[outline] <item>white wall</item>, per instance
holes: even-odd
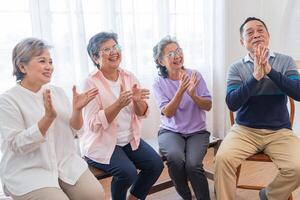
[[[270,47],[273,51],[278,52],[285,53],[294,57],[294,59],[300,59],[300,9],[300,1],[294,0],[228,0],[228,39],[228,62],[230,63],[244,56],[246,53],[245,49],[240,45],[239,38],[239,28],[242,23],[247,17],[252,16],[260,18],[265,22],[268,27],[270,34]],[[300,136],[300,103],[296,101],[296,107],[295,120],[293,129],[298,136]]]
[[[228,20],[229,42],[230,46],[228,50],[229,50],[229,60],[233,61],[245,55],[246,53],[245,49],[240,45],[239,38],[239,28],[240,26],[246,18],[251,16],[261,18],[265,22],[268,27],[270,34],[270,48],[274,51],[282,52],[283,49],[282,26],[284,20],[285,12],[286,8],[288,4],[288,0],[249,0],[245,1],[235,0],[228,0],[229,5],[228,8]]]
[[[270,34],[270,47],[273,51],[278,52],[285,53],[292,56],[296,59],[300,60],[300,11],[300,1],[294,0],[222,0],[225,4],[225,32],[219,34],[225,34],[225,41],[217,41],[225,43],[224,55],[226,55],[225,62],[227,67],[237,59],[243,57],[246,53],[245,49],[240,44],[239,27],[247,17],[252,16],[260,18],[264,21],[268,27]],[[158,109],[152,96],[149,102],[151,112],[148,118],[144,120],[142,132],[144,138],[151,138],[156,137],[160,122]],[[300,136],[300,103],[296,101],[296,109],[294,127],[295,133]],[[214,125],[222,125],[219,123],[225,123],[225,126],[229,127],[229,120],[218,122]],[[209,128],[214,122],[208,121]],[[220,58],[212,58],[216,60]]]

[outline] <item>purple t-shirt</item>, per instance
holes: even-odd
[[[206,116],[205,111],[199,108],[194,102],[187,92],[185,92],[178,107],[174,116],[170,118],[166,117],[161,113],[161,128],[167,129],[172,131],[181,133],[186,134],[194,133],[199,131],[206,130]],[[160,76],[155,79],[153,86],[154,95],[157,103],[161,111],[171,101],[175,94],[179,86],[179,81],[171,80]],[[199,72],[195,71],[198,77],[199,81],[195,92],[197,96],[203,97],[211,100],[211,95],[210,95],[205,82],[203,78]],[[188,75],[191,77],[191,75],[194,70],[186,69]]]

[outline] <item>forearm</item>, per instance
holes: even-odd
[[[212,105],[212,101],[209,99],[208,99],[194,95],[192,96],[191,97],[193,101],[194,101],[197,106],[203,110],[208,111],[211,109]]]
[[[83,124],[82,110],[75,110],[77,111],[73,111],[72,116],[70,120],[70,125],[73,129],[77,130],[81,129],[81,128]]]
[[[133,103],[134,111],[137,116],[141,116],[145,115],[146,111],[147,111],[148,107],[147,103],[144,101],[139,101],[137,102],[133,101]]]
[[[251,78],[241,85],[236,89],[228,92],[226,96],[226,102],[228,106],[228,107],[231,111],[235,111],[239,109],[250,97],[252,93],[253,90],[258,82],[254,77],[251,77]]]
[[[42,135],[45,136],[47,131],[51,125],[55,118],[52,118],[44,116],[38,123],[38,127]]]
[[[165,116],[170,118],[170,117],[174,116],[179,105],[181,101],[183,94],[183,92],[179,91],[178,90],[172,100],[168,103],[162,111],[162,112]]]
[[[4,138],[8,145],[10,149],[16,153],[17,154],[25,154],[34,151],[40,147],[41,143],[43,143],[46,139],[46,138],[41,132],[39,128],[38,124],[35,124],[30,127],[21,131],[17,130],[18,131],[17,135],[14,129],[9,129]]]
[[[285,93],[292,98],[298,101],[300,101],[300,80],[293,80],[288,78],[288,77],[273,69],[272,68],[270,72],[268,75],[269,78],[279,87],[281,91]]]
[[[114,103],[105,109],[104,110],[105,115],[107,119],[107,122],[110,123],[115,119],[121,110],[122,108],[119,103],[120,102],[116,101]]]

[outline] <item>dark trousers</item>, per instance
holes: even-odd
[[[188,183],[189,179],[197,200],[208,200],[210,199],[208,183],[207,179],[205,175],[202,163],[208,147],[209,143],[209,139],[210,133],[206,131],[199,132],[187,135],[182,134],[173,132],[165,129],[161,129],[158,138],[160,150],[163,155],[167,158],[168,171],[171,178],[179,195],[185,200],[191,200],[192,198],[191,192]]]
[[[93,166],[99,169],[112,174],[113,178],[111,184],[111,192],[113,200],[126,200],[127,191],[131,185],[130,193],[139,199],[144,200],[152,186],[156,181],[159,177],[162,171],[164,166],[160,156],[157,153],[151,146],[141,139],[140,144],[138,150],[132,151],[130,143],[122,147],[116,146],[114,151],[110,160],[110,164],[104,164],[98,163],[86,157],[88,164]],[[137,173],[137,169],[141,170]]]

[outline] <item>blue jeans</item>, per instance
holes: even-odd
[[[126,200],[127,191],[131,185],[130,193],[134,196],[140,199],[144,200],[152,186],[156,181],[159,177],[162,171],[164,166],[160,156],[157,153],[151,146],[141,139],[140,144],[137,150],[132,151],[130,143],[122,147],[116,146],[113,153],[109,164],[104,164],[98,163],[86,157],[88,164],[99,169],[112,174],[113,178],[111,184],[111,192],[113,200]],[[137,175],[137,170],[138,168],[140,171]]]

